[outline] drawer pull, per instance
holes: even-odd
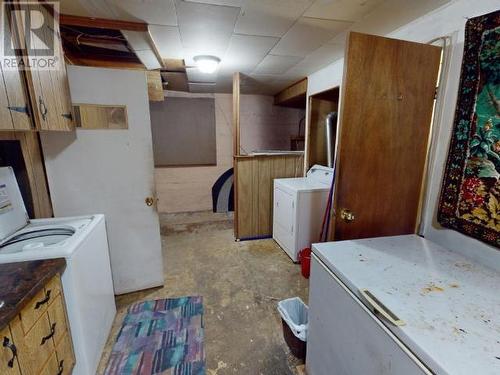
[[[37,302],[35,306],[35,310],[39,309],[42,306],[48,302],[49,302],[51,293],[51,290],[47,290],[46,293],[45,298],[42,300]]]
[[[64,360],[62,360],[59,362],[59,366],[57,375],[62,375],[64,371]]]
[[[14,343],[10,342],[10,341],[8,337],[4,337],[3,343],[3,347],[7,347],[11,350],[12,354],[12,358],[7,363],[9,368],[13,368],[14,365],[14,361],[17,356],[17,349]]]
[[[52,338],[53,337],[55,333],[56,323],[53,323],[51,327],[51,331],[50,334],[42,338],[41,342],[41,346],[45,344],[45,342]]]
[[[406,323],[403,321],[390,310],[381,302],[367,289],[359,289],[360,292],[363,298],[373,309],[374,313],[379,314],[392,324],[396,326],[404,326]]]

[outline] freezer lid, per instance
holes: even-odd
[[[306,174],[307,178],[315,182],[330,186],[331,184],[334,172],[333,169],[325,166],[317,165],[313,165],[310,169]]]
[[[0,243],[7,237],[26,226],[29,219],[21,194],[13,169],[10,167],[0,167]]]

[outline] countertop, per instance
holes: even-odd
[[[64,271],[67,262],[62,258],[57,259],[39,260],[4,264],[0,264],[0,330],[4,328],[22,309],[44,286],[53,276]]]
[[[396,315],[405,322],[405,326],[395,326],[381,319],[392,332],[436,374],[500,374],[500,273],[480,265],[463,256],[415,235],[400,236],[317,244],[313,245],[314,254],[356,295],[360,297],[359,289],[367,289]]]

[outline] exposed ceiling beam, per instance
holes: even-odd
[[[60,16],[60,25],[88,27],[117,30],[122,30],[144,32],[148,32],[148,26],[146,23],[125,21],[107,19],[86,17],[62,14]]]

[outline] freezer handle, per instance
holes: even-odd
[[[372,309],[375,314],[378,314],[395,326],[404,326],[406,323],[403,321],[382,303],[367,289],[360,289],[359,291],[362,297],[369,305]]]

